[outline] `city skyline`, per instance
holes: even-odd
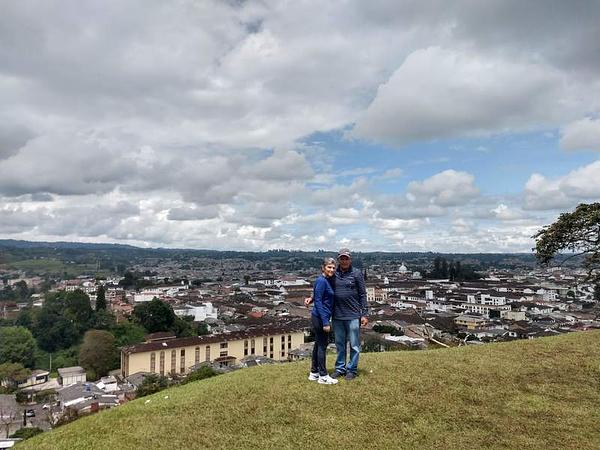
[[[156,247],[259,251],[271,249],[333,249],[346,246],[358,251],[531,252],[533,233],[579,203],[600,200],[600,43],[599,2],[495,1],[485,3],[465,1],[447,2],[173,2],[21,2],[4,4],[0,32],[0,238],[53,241],[107,242]]]

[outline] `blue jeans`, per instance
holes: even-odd
[[[333,328],[335,336],[335,341],[337,352],[337,356],[335,364],[335,370],[339,373],[344,374],[348,372],[355,374],[357,373],[360,349],[361,351],[359,334],[360,328],[360,319],[343,320],[337,319],[333,319]],[[350,341],[350,357],[346,365],[347,342]]]

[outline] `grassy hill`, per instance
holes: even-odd
[[[308,362],[247,369],[171,389],[80,420],[22,443],[20,449],[122,449],[245,448],[396,448],[477,449],[488,448],[539,449],[600,448],[600,332],[594,331],[528,341],[416,352],[394,352],[362,355],[360,378],[331,387],[307,382]],[[330,367],[334,359],[331,354],[328,359]]]

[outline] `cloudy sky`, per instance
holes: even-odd
[[[253,250],[338,248],[344,244],[357,250],[479,252],[531,251],[531,234],[581,202],[600,201],[600,1],[434,0],[257,1],[159,0],[71,1],[3,1],[0,17],[0,238],[126,243],[147,246]]]

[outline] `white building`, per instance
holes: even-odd
[[[479,294],[479,299],[476,294],[467,294],[467,302],[470,304],[479,304],[484,305],[499,306],[506,305],[506,297],[504,296],[495,295],[482,293],[483,294]]]
[[[490,317],[490,311],[494,310],[495,311],[499,311],[500,317],[503,318],[511,309],[510,305],[501,305],[497,306],[493,305],[475,304],[468,303],[463,305],[468,311],[468,312],[481,314],[485,316]]]
[[[135,293],[133,297],[134,303],[147,302],[152,301],[155,297],[159,299],[163,299],[166,297],[172,297],[181,294],[185,291],[189,289],[189,285],[181,284],[182,285],[166,286],[154,287],[150,289],[142,289],[139,293]]]
[[[261,284],[268,286],[275,286],[279,287],[286,286],[308,286],[312,284],[304,279],[300,279],[296,278],[297,279],[288,278],[290,279],[279,279],[275,280],[271,279],[266,279],[258,280],[254,283]]]
[[[163,292],[159,290],[145,290],[138,293],[135,293],[133,297],[134,303],[149,302],[153,300],[155,298],[163,298]]]
[[[18,383],[17,387],[20,389],[26,388],[42,384],[47,383],[49,378],[50,372],[43,370],[37,369],[32,371],[30,376],[25,380],[19,383]]]
[[[518,321],[524,321],[527,319],[524,311],[507,311],[503,318],[507,320]]]
[[[110,375],[111,376],[102,377],[101,379],[96,385],[98,388],[105,392],[113,392],[119,390],[116,378],[114,376]]]
[[[449,305],[443,302],[435,301],[427,301],[426,305],[426,309],[428,310],[435,311],[440,311],[447,312],[448,310]]]
[[[201,305],[186,305],[182,308],[175,309],[175,314],[179,316],[193,316],[195,321],[204,321],[207,319],[217,319],[218,313],[218,309],[210,302],[206,302]]]
[[[58,368],[58,379],[59,383],[63,386],[68,386],[77,383],[86,383],[86,370],[79,366],[72,366],[74,367]]]
[[[390,306],[400,309],[416,309],[416,305],[409,303],[405,303],[401,301],[398,301],[394,303],[390,303]]]

